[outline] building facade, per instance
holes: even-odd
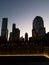
[[[28,33],[25,33],[25,41],[28,41]]]
[[[40,38],[44,36],[46,32],[45,30],[43,18],[39,16],[36,16],[33,21],[33,25],[32,34],[33,39],[34,37],[37,38],[37,37]]]
[[[12,31],[10,34],[10,36],[9,40],[12,41],[16,41],[20,39],[20,31],[18,27],[17,29],[15,24],[13,24]]]
[[[13,33],[16,28],[16,25],[17,24],[13,23],[12,30]]]
[[[2,21],[1,33],[1,37],[5,39],[9,38],[8,37],[8,27],[7,29],[8,22],[8,18],[3,18]]]

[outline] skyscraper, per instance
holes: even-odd
[[[1,37],[5,39],[9,38],[8,37],[8,31],[7,27],[8,23],[8,18],[3,18],[2,21],[1,33]]]
[[[28,41],[28,33],[25,33],[25,41]]]
[[[13,24],[12,27],[12,33],[11,31],[9,40],[12,41],[16,41],[20,39],[20,32],[19,28],[16,28],[16,24]]]
[[[14,24],[13,22],[12,31],[13,32],[15,30],[16,26],[15,22]]]
[[[32,37],[35,36],[36,37],[40,37],[44,36],[46,32],[45,31],[44,22],[42,17],[38,16],[36,16],[33,21],[33,26],[32,33]]]

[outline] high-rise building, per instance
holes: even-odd
[[[12,31],[13,32],[15,30],[16,26],[15,22],[14,24],[13,22]]]
[[[8,37],[8,31],[7,27],[8,23],[8,18],[3,18],[2,20],[2,24],[1,33],[1,37],[5,39],[9,38]]]
[[[45,30],[43,18],[39,16],[36,16],[33,21],[33,25],[32,34],[32,38],[33,36],[37,37],[41,37],[45,35],[46,31]]]
[[[15,24],[13,24],[12,31],[10,34],[10,38],[8,38],[12,41],[16,41],[20,39],[20,31],[18,27],[17,29]]]
[[[13,37],[16,41],[17,40],[20,38],[20,30],[17,28],[16,28],[13,33]]]
[[[24,42],[24,39],[22,35],[20,38],[20,42]]]
[[[28,33],[25,33],[25,41],[28,41]]]

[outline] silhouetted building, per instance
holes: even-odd
[[[8,37],[8,31],[7,27],[8,23],[8,18],[3,18],[2,20],[2,24],[1,33],[1,37],[5,39],[9,38]]]
[[[40,38],[44,36],[46,32],[45,30],[43,18],[39,16],[36,16],[33,21],[33,25],[32,34],[33,39],[35,37],[36,38]]]
[[[20,39],[20,30],[17,28],[15,28],[15,24],[13,24],[12,33],[11,31],[9,40],[12,41],[16,41]]]
[[[20,42],[24,43],[24,38],[23,37],[24,36],[20,37]]]
[[[45,34],[44,37],[45,40],[43,41],[48,40],[49,42],[49,32]]]
[[[33,41],[32,37],[29,37],[29,42],[33,42]]]
[[[12,33],[16,28],[16,24],[14,23],[13,23],[12,29]]]
[[[27,43],[28,39],[28,33],[25,33],[25,40]]]
[[[11,31],[10,34],[9,41],[12,41],[13,40],[13,36]]]

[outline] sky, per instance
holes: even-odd
[[[2,22],[2,18],[8,18],[8,28],[9,32],[8,32],[9,34],[12,30],[12,24],[15,23],[16,24],[16,28],[19,28],[20,30],[20,37],[23,36],[23,38],[26,32],[27,32],[29,37],[33,36],[32,35],[32,29],[33,25],[32,27],[33,19],[37,16],[41,16],[43,18],[44,22],[44,27],[46,28],[46,32],[49,32],[49,0],[0,0],[0,36],[1,34],[1,30]]]

